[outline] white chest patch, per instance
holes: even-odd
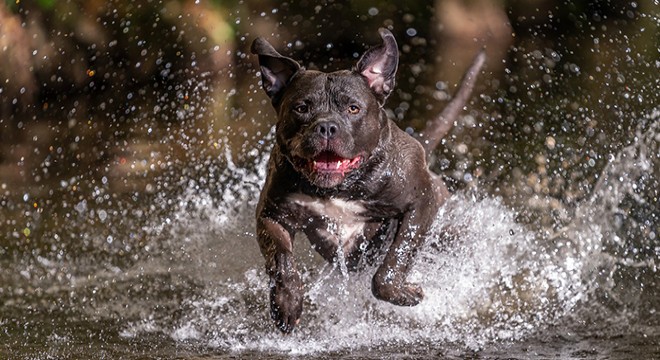
[[[328,229],[316,229],[325,234],[327,239],[338,246],[341,244],[345,250],[349,250],[353,245],[358,236],[362,235],[366,219],[368,218],[364,216],[365,208],[362,202],[358,201],[351,201],[333,198],[325,199],[321,199],[298,193],[289,196],[289,200],[297,205],[301,206],[315,215],[324,218],[328,223]]]

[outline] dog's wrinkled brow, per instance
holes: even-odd
[[[368,89],[365,84],[361,82],[356,78],[342,73],[338,75],[330,74],[327,77],[325,87],[326,92],[332,96],[334,101],[340,104],[355,103],[362,106],[366,105],[367,100],[364,95],[369,93]]]

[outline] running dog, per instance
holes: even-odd
[[[403,131],[388,117],[383,109],[386,99],[394,88],[399,55],[396,41],[390,30],[380,29],[382,44],[367,50],[352,69],[327,73],[303,69],[295,60],[281,55],[263,38],[254,39],[251,52],[258,55],[262,85],[277,113],[276,140],[269,161],[268,175],[260,196],[256,212],[258,242],[270,280],[271,315],[281,332],[290,333],[298,323],[301,315],[304,291],[293,253],[294,233],[303,232],[316,250],[328,261],[345,261],[349,268],[355,269],[363,257],[387,249],[372,281],[372,292],[376,298],[401,306],[414,306],[423,299],[423,288],[406,280],[414,260],[416,252],[424,242],[439,208],[450,194],[440,177],[428,170],[426,158],[451,127],[470,95],[477,76],[485,60],[484,51],[478,54],[466,74],[456,95],[439,116],[428,122],[425,130],[416,138]]]

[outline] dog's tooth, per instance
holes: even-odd
[[[336,167],[336,169],[339,169],[341,165],[342,162],[340,161],[338,161]]]

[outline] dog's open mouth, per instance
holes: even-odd
[[[309,162],[312,172],[329,173],[346,173],[359,167],[362,157],[357,155],[355,158],[344,158],[330,151],[324,151]]]

